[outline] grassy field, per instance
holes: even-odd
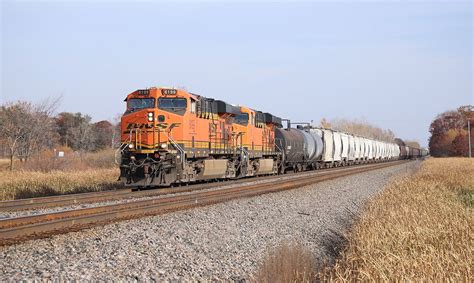
[[[49,172],[23,171],[12,172],[8,171],[0,172],[0,200],[8,200],[44,196],[85,192],[98,191],[117,188],[119,185],[117,181],[119,172],[117,168],[111,168],[107,169],[88,169],[75,172],[69,171],[53,171]]]
[[[451,281],[468,282],[474,275],[474,161],[466,158],[453,158],[439,159],[431,158],[423,163],[421,168],[414,175],[394,180],[383,193],[370,201],[365,210],[347,236],[347,245],[334,266],[329,267],[310,279],[307,275],[303,281],[333,280],[338,281]],[[291,266],[288,262],[296,252],[289,250],[273,253],[280,259],[275,261],[275,256],[266,259],[259,272],[257,278],[269,281],[265,271],[278,269],[278,266]],[[298,274],[308,274],[307,267],[316,265],[305,255],[305,264],[285,269],[285,281],[298,281]],[[272,281],[283,281],[272,278]],[[296,253],[304,254],[303,250]]]
[[[277,248],[268,252],[259,268],[254,276],[254,281],[264,283],[276,283],[299,282],[313,282],[316,274],[316,263],[312,254],[303,246],[294,242],[285,242],[280,244]]]
[[[423,166],[414,176],[397,181],[391,184],[384,193],[372,201],[348,237],[349,243],[341,258],[333,268],[327,271],[326,276],[342,281],[357,280],[380,280],[395,279],[411,281],[442,281],[451,280],[468,282],[473,275],[474,256],[474,161],[463,158],[431,159],[424,162]]]
[[[0,170],[0,200],[8,200],[44,196],[85,192],[107,190],[121,187],[118,181],[119,169],[115,166],[113,161],[114,155],[114,150],[101,151],[101,152],[78,155],[72,152],[67,154],[65,158],[57,159],[48,152],[23,164],[17,160],[13,171],[6,169]]]
[[[5,170],[7,170],[9,166],[10,162],[10,160],[8,159],[0,159],[0,171]]]

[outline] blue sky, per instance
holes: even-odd
[[[368,1],[360,2],[240,2],[127,2],[101,1],[47,2],[3,1],[1,5],[1,102],[20,100],[38,101],[49,96],[64,96],[59,111],[83,112],[92,116],[94,120],[111,119],[123,111],[123,98],[134,89],[160,85],[186,87],[189,91],[270,112],[297,121],[319,121],[322,117],[333,118],[364,119],[383,128],[391,128],[400,138],[415,139],[427,145],[429,122],[440,112],[466,104],[474,104],[472,39],[473,33],[473,5],[471,1],[401,2]]]

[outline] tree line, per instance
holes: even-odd
[[[469,156],[468,133],[468,118],[471,122],[471,128],[474,121],[474,106],[470,105],[466,106],[462,106],[455,110],[447,111],[436,116],[436,117],[432,122],[429,130],[431,134],[429,141],[429,145],[430,155],[437,157],[460,156]],[[471,142],[474,143],[474,135],[471,129]]]
[[[37,104],[25,101],[21,101],[3,104],[0,108],[0,157],[10,159],[10,168],[13,169],[14,158],[26,163],[34,155],[43,151],[63,146],[78,152],[90,152],[114,147],[120,143],[120,127],[119,122],[115,123],[105,120],[93,122],[90,116],[79,113],[62,112],[55,114],[60,99],[49,99]],[[429,141],[430,155],[439,157],[452,156],[469,156],[467,120],[474,122],[474,106],[469,105],[460,107],[456,110],[448,111],[438,115],[431,124],[429,130],[431,134]],[[364,121],[352,121],[345,119],[336,119],[329,122],[323,118],[320,123],[321,127],[334,129],[380,140],[392,142],[396,138],[392,130],[383,130]],[[417,141],[404,141],[409,145],[419,147]],[[473,130],[470,138],[474,142]]]
[[[119,123],[111,123],[110,121],[104,120],[94,123],[89,115],[85,115],[81,113],[75,113],[63,112],[55,114],[60,99],[48,99],[48,100],[35,104],[25,101],[21,101],[3,104],[0,108],[0,143],[1,153],[3,158],[8,157],[10,161],[10,169],[13,169],[14,160],[17,159],[26,163],[34,155],[46,150],[50,150],[57,147],[67,147],[79,152],[87,152],[100,150],[114,147],[119,143],[120,127]]]
[[[344,132],[349,133],[360,136],[377,140],[389,142],[394,142],[395,138],[395,134],[390,129],[386,129],[386,130],[371,124],[364,120],[334,119],[330,121],[324,118],[320,122],[320,127]]]

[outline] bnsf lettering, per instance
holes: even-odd
[[[144,123],[141,124],[137,123],[131,123],[127,125],[127,129],[124,132],[124,134],[126,134],[130,133],[130,130],[135,129],[153,129],[153,125]],[[174,128],[175,127],[179,126],[180,123],[174,123],[170,124],[166,123],[160,123],[156,125],[156,128],[161,129],[165,129],[169,128],[170,130]]]

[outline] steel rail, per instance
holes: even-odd
[[[106,191],[96,192],[61,195],[23,199],[4,201],[0,201],[0,212],[7,212],[25,210],[37,209],[71,205],[123,199],[165,195],[186,192],[193,190],[210,188],[223,185],[229,185],[233,184],[254,181],[245,177],[244,179],[234,180],[228,180],[220,182],[204,183],[196,183],[179,186],[139,191],[131,191],[131,189],[122,189]],[[259,179],[275,178],[280,177],[277,175],[270,176],[263,176]]]
[[[409,161],[397,161],[399,162],[379,163],[370,165],[345,168],[336,171],[322,172],[327,174],[310,175],[305,178],[299,178],[247,185],[236,187],[206,191],[196,191],[188,194],[137,201],[126,203],[58,212],[47,214],[29,216],[0,220],[0,245],[5,245],[33,238],[40,238],[53,234],[69,232],[95,226],[100,224],[152,215],[199,206],[226,201],[231,199],[254,196],[266,193],[274,192],[301,187],[315,183],[358,173],[370,171],[400,164]]]
[[[198,183],[174,187],[156,189],[150,190],[138,191],[134,192],[129,189],[122,189],[106,191],[73,194],[41,197],[4,201],[0,201],[0,212],[7,212],[36,209],[57,207],[71,205],[106,201],[155,196],[187,192],[195,190],[204,189],[225,185],[229,185],[250,182],[256,180],[251,178],[245,178],[236,180],[228,180],[220,182],[202,183]],[[323,172],[327,172],[342,169],[340,167],[313,171],[308,171],[285,175],[291,177],[299,175],[313,174]],[[258,180],[267,180],[281,177],[283,175],[272,175],[268,176],[260,176]],[[370,164],[355,165],[358,166],[369,166]]]

